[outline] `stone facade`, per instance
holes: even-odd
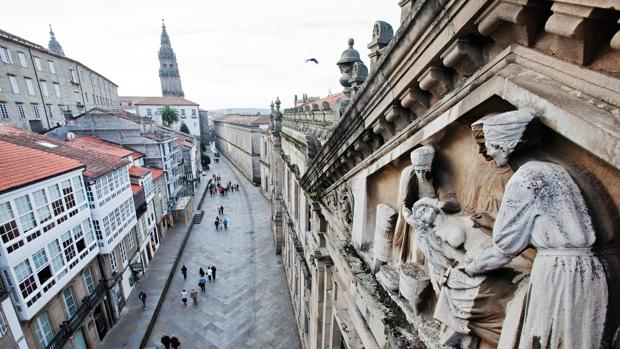
[[[213,120],[214,124],[215,143],[218,150],[224,155],[255,185],[260,185],[261,181],[260,153],[261,141],[261,132],[268,127],[267,117],[229,115]]]
[[[119,104],[117,85],[98,73],[79,62],[65,56],[62,52],[53,51],[9,33],[0,30],[0,121],[28,130],[39,132],[67,122],[65,117],[76,115],[86,110],[96,107],[117,108]]]
[[[346,97],[333,124],[307,124],[302,120],[292,119],[296,106],[281,113],[279,100],[273,109],[269,132],[263,136],[270,149],[269,186],[263,189],[271,199],[275,243],[282,255],[303,348],[455,347],[462,348],[554,347],[568,343],[575,347],[615,348],[620,321],[616,308],[618,291],[617,224],[620,171],[619,129],[620,91],[617,21],[620,7],[602,2],[459,1],[449,2],[402,0],[402,20],[395,32],[385,21],[376,23],[370,47],[371,69],[364,67],[351,40],[338,63]],[[587,277],[569,279],[578,272]],[[553,263],[565,266],[554,270]]]

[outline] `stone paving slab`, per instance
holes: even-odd
[[[102,348],[119,348],[138,349],[146,333],[159,301],[162,296],[163,289],[172,269],[175,260],[180,251],[184,239],[188,230],[188,226],[181,222],[169,229],[162,239],[160,246],[142,278],[138,282],[131,293],[119,321],[106,335],[102,343]],[[137,295],[143,290],[147,295],[146,310],[142,308],[142,304]],[[198,201],[206,187],[206,181],[202,181],[198,190]]]
[[[166,296],[146,348],[164,348],[159,342],[163,332],[177,336],[181,342],[181,348],[300,348],[300,344],[289,292],[280,256],[276,255],[272,240],[270,209],[269,204],[259,191],[231,166],[225,158],[221,158],[220,163],[212,165],[212,173],[220,173],[224,182],[232,181],[240,184],[240,191],[231,193],[226,197],[206,197],[202,209],[205,213],[202,223],[195,226],[182,255],[177,272]],[[207,265],[217,265],[217,279],[207,283],[206,293],[199,292],[198,305],[193,305],[191,299],[185,307],[180,300],[181,289],[198,289],[198,268],[206,269]],[[226,216],[230,222],[228,230],[215,230],[214,221],[219,205],[224,205]],[[180,270],[184,263],[188,269],[188,278],[184,281]]]

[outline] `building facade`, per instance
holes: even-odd
[[[199,116],[199,104],[180,97],[144,97],[140,98],[130,97],[122,97],[127,100],[132,99],[136,114],[143,117],[153,119],[159,126],[165,126],[162,120],[160,109],[165,106],[169,106],[177,111],[179,120],[169,126],[179,132],[184,125],[188,129],[190,134],[199,138],[201,137],[201,120]]]
[[[158,52],[158,56],[160,65],[159,72],[160,81],[161,81],[162,96],[180,97],[184,97],[176,56],[171,46],[170,40],[163,21],[162,22],[162,31],[161,35],[160,48]]]
[[[618,277],[616,225],[613,221],[620,203],[616,184],[620,175],[616,110],[620,107],[620,83],[617,65],[612,64],[620,55],[618,27],[612,24],[620,8],[601,3],[489,1],[473,2],[400,1],[403,16],[396,32],[388,23],[377,21],[371,33],[369,69],[363,64],[352,39],[338,62],[345,94],[333,125],[312,124],[296,118],[298,104],[281,113],[276,103],[269,132],[263,136],[271,150],[269,187],[263,187],[271,198],[275,243],[282,255],[303,348],[382,348],[387,347],[470,348],[571,346],[609,348],[617,346],[620,318],[616,310]],[[558,281],[565,276],[599,274],[570,282]],[[584,269],[570,262],[579,260],[591,266]],[[596,289],[601,291],[581,293],[580,289]],[[572,324],[562,328],[557,321]]]
[[[65,56],[61,49],[53,45],[55,50],[49,49],[4,31],[0,31],[0,119],[2,123],[8,123],[26,130],[38,132],[49,129],[59,124],[66,124],[66,117],[73,116],[94,107],[118,108],[119,104],[117,85],[100,74],[81,63]],[[55,37],[49,43],[57,42]]]
[[[260,185],[261,177],[260,157],[261,137],[262,132],[268,127],[269,119],[265,116],[255,116],[227,115],[215,120],[214,121],[214,129],[215,143],[218,150],[223,154],[255,185]]]

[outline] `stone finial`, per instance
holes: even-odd
[[[56,39],[51,24],[49,26],[50,30],[49,35],[50,33],[50,39],[48,44],[48,48],[53,52],[64,56],[64,52],[61,46],[57,40]]]
[[[368,76],[368,70],[362,61],[354,63],[349,83],[353,91],[356,92],[364,82]]]
[[[272,112],[276,109],[274,108],[275,106],[274,101],[272,101],[270,105],[270,107]]]
[[[341,54],[341,58],[337,63],[338,66],[342,75],[339,81],[344,88],[343,93],[348,97],[350,97],[351,91],[350,87],[350,83],[353,66],[356,62],[361,62],[360,56],[358,51],[353,48],[354,41],[352,38],[348,40],[348,48]]]
[[[372,40],[368,45],[368,47],[371,51],[369,55],[371,59],[371,72],[375,69],[376,64],[381,56],[385,48],[389,43],[393,37],[393,30],[390,24],[386,22],[382,21],[376,21],[373,30],[373,36]]]

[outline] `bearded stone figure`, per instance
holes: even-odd
[[[608,348],[611,340],[606,334],[606,313],[609,301],[607,271],[603,256],[615,255],[614,251],[595,245],[596,239],[591,217],[579,187],[564,167],[545,161],[534,160],[530,149],[533,139],[525,131],[535,118],[530,112],[519,110],[493,116],[485,120],[483,126],[486,150],[498,167],[511,167],[515,172],[508,182],[493,228],[491,245],[461,268],[468,276],[482,275],[505,266],[529,246],[533,246],[537,252],[532,268],[527,296],[520,320],[521,330],[514,343],[504,343],[500,337],[499,347],[538,348]]]
[[[410,156],[412,165],[405,168],[401,173],[399,189],[399,201],[398,216],[394,235],[392,252],[394,265],[413,261],[417,257],[424,257],[416,255],[414,244],[414,229],[415,221],[412,210],[414,203],[422,198],[427,198],[430,205],[447,213],[454,213],[460,211],[460,206],[456,199],[456,194],[450,187],[450,181],[446,179],[448,175],[432,168],[436,150],[431,146],[423,146],[412,151]]]

